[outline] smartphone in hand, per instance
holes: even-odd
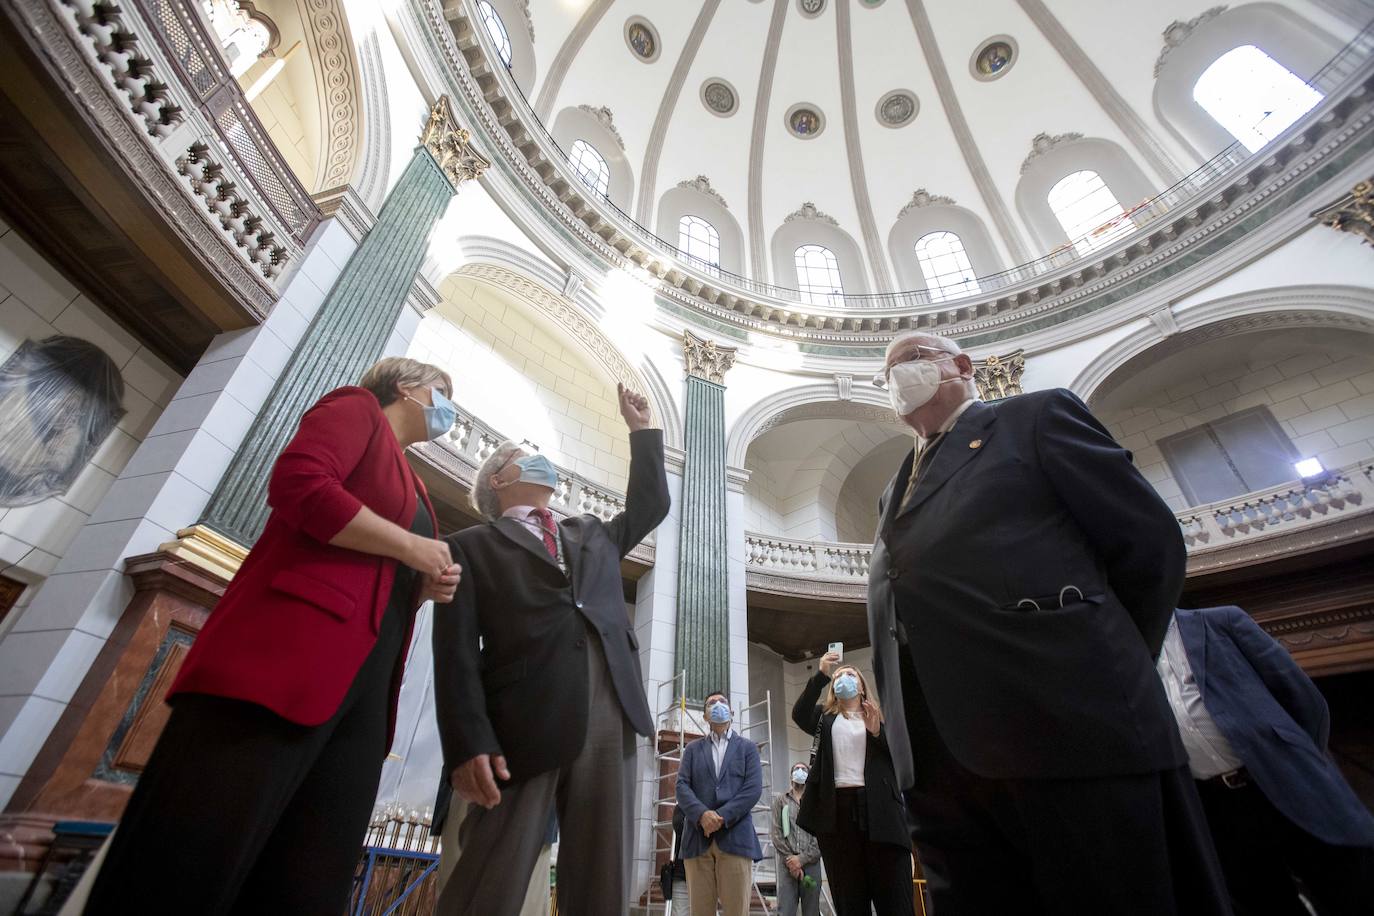
[[[843,654],[844,644],[841,642],[833,642],[828,645],[828,652],[836,654],[839,660],[843,660]]]

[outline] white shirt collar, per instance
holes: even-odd
[[[502,513],[502,518],[511,517],[520,520],[524,520],[537,511],[536,507],[527,505],[512,506]]]

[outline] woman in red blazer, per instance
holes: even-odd
[[[416,609],[426,600],[450,601],[459,577],[423,486],[404,458],[405,447],[446,433],[455,420],[451,379],[441,369],[410,359],[387,358],[370,368],[359,385],[329,392],[303,416],[296,435],[276,461],[267,493],[271,514],[260,537],[199,634],[169,692],[172,714],[127,806],[85,910],[86,914],[282,914],[333,916],[342,913],[394,727],[395,708]]]

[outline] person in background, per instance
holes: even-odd
[[[1321,693],[1288,653],[1237,606],[1175,611],[1157,665],[1177,722],[1237,916],[1306,916],[1307,911],[1299,897],[1298,880],[1319,916],[1354,916],[1374,911],[1374,819],[1350,788],[1327,750],[1330,723],[1328,707]]]
[[[556,520],[548,505],[559,483],[557,469],[546,456],[529,453],[516,442],[501,443],[477,470],[471,500],[486,522],[455,533],[448,541],[458,562],[469,569],[450,604],[435,607],[433,631],[435,711],[445,764],[455,793],[471,804],[459,827],[462,851],[435,909],[441,916],[516,916],[522,897],[511,893],[511,874],[522,884],[535,868],[552,810],[567,841],[559,845],[557,894],[560,911],[575,916],[614,916],[629,910],[636,736],[653,734],[635,633],[626,609],[620,563],[666,517],[670,506],[661,429],[653,427],[649,403],[643,396],[618,385],[619,409],[629,431],[630,463],[624,510],[608,521],[589,513]]]
[[[808,778],[809,766],[799,761],[791,767],[789,791],[777,795],[773,801],[771,841],[777,856],[776,880],[778,916],[797,916],[799,905],[802,916],[819,916],[821,875],[820,852],[816,839],[798,823],[798,814]]]
[[[751,811],[762,795],[762,770],[757,746],[733,730],[731,704],[723,692],[708,693],[703,708],[710,726],[710,734],[687,745],[677,774],[676,800],[685,817],[681,855],[685,862],[692,916],[715,916],[718,900],[725,916],[745,916],[750,907],[752,864],[764,857],[754,829]]]
[[[861,673],[853,666],[841,665],[839,653],[827,652],[792,709],[793,722],[806,733],[818,736],[814,767],[801,802],[797,822],[817,839],[838,916],[868,916],[874,909],[879,916],[910,916],[913,912],[911,841],[902,794],[898,787],[879,704]]]
[[[444,435],[456,420],[450,376],[430,364],[388,357],[369,369],[357,386],[326,393],[306,414],[273,468],[266,494],[271,513],[260,536],[197,637],[167,695],[172,712],[123,814],[84,911],[89,916],[110,914],[343,913],[393,731],[398,694],[416,611],[425,600],[448,601],[462,572],[441,540],[426,491],[403,455],[408,446]]]
[[[913,446],[884,491],[870,564],[867,607],[875,680],[888,715],[889,748],[914,821],[914,839],[924,861],[941,862],[950,884],[934,900],[937,912],[1074,916],[1213,916],[1230,912],[1224,881],[1175,723],[1153,663],[1184,582],[1185,546],[1174,514],[1083,402],[1067,390],[1037,391],[988,403],[979,401],[971,359],[950,339],[912,331],[893,338],[874,384],[887,388],[894,413],[916,434]]]

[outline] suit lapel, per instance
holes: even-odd
[[[727,771],[731,758],[738,752],[737,743],[742,740],[737,734],[731,736],[727,743],[726,751],[723,756],[719,770],[715,775],[717,784]]]
[[[1205,702],[1207,625],[1201,614],[1179,609],[1175,614],[1180,639],[1199,690],[1202,694]]]
[[[945,434],[928,467],[924,469],[914,493],[906,505],[897,509],[898,517],[911,511],[927,499],[969,461],[978,455],[992,434],[992,425],[995,419],[995,411],[982,402],[975,402],[968,407],[952,429]],[[899,492],[894,498],[900,499]]]
[[[538,559],[558,569],[554,559],[550,557],[544,543],[523,525],[513,518],[503,517],[496,520],[493,524],[495,528],[513,542],[528,551]]]
[[[581,568],[580,555],[584,545],[584,534],[580,518],[573,517],[565,519],[558,525],[562,545],[563,555],[569,581],[574,584],[574,591],[576,591],[577,576]]]

